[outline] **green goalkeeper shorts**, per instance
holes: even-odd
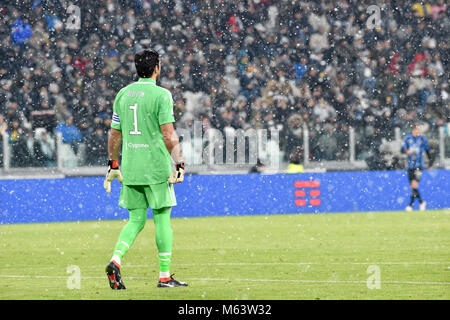
[[[157,209],[176,206],[176,201],[173,184],[169,184],[167,181],[159,184],[145,185],[122,185],[119,201],[119,206],[128,209],[148,208],[149,206],[153,209]]]

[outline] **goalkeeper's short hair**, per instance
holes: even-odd
[[[140,51],[135,54],[135,58],[134,60],[137,73],[140,78],[147,78],[151,77],[153,73],[155,68],[159,63],[159,56],[158,52],[152,49],[145,49]]]

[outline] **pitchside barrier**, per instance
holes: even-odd
[[[224,175],[186,175],[184,182],[174,186],[178,204],[172,211],[172,217],[233,216],[240,215],[323,213],[404,210],[408,203],[410,194],[406,171],[355,171],[349,172],[308,173],[296,174],[246,174]],[[103,177],[78,177],[74,178],[17,180],[0,180],[0,224],[91,220],[128,219],[128,211],[118,206],[120,184],[115,180],[112,185],[111,194],[107,195],[103,188]],[[420,185],[421,196],[427,201],[427,209],[439,209],[450,208],[450,170],[437,169],[424,171]],[[418,207],[417,201],[414,208]]]

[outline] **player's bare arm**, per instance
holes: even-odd
[[[182,159],[182,155],[178,136],[175,131],[172,123],[168,123],[160,126],[164,142],[167,149],[172,158],[175,163],[175,168],[176,170],[171,173],[168,182],[174,184],[184,181],[184,162]]]
[[[109,159],[114,160],[118,160],[118,154],[122,139],[122,132],[119,130],[112,128],[111,127],[110,135],[108,139],[108,149]]]
[[[104,183],[105,192],[110,193],[111,189],[111,184],[115,177],[122,184],[123,178],[119,168],[118,158],[119,148],[121,144],[122,136],[122,131],[112,128],[111,127],[110,135],[108,139],[108,152],[109,154],[108,169]]]
[[[175,130],[174,131],[173,123],[168,123],[160,126],[163,138],[163,140],[168,151],[172,158],[176,163],[182,161],[181,148],[180,149],[179,139],[177,134]]]

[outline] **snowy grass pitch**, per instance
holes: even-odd
[[[150,220],[123,261],[122,274],[127,290],[114,291],[109,288],[104,270],[121,229],[125,222],[121,220],[38,224],[0,225],[0,280],[2,284],[0,299],[250,299],[450,299],[450,210],[419,212],[394,212],[327,214],[299,214],[173,219],[174,241],[172,271],[177,279],[190,282],[188,288],[157,289],[158,265],[153,221]]]

